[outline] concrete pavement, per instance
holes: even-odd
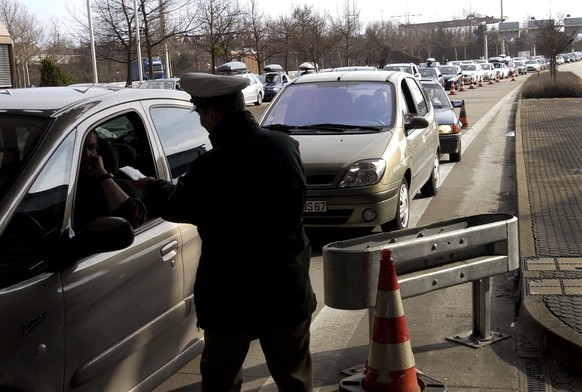
[[[521,293],[520,322],[523,332],[540,353],[564,367],[582,373],[582,98],[563,98],[559,99],[520,99],[516,119],[516,153],[517,209],[519,218],[521,270]]]

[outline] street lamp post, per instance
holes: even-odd
[[[93,82],[98,83],[97,65],[96,60],[96,54],[94,36],[92,16],[91,5],[91,0],[87,0],[88,21],[89,25],[90,42],[92,59],[93,71]]]
[[[139,19],[138,4],[137,0],[134,0],[135,25],[136,35],[137,66],[138,70],[139,79],[139,83],[143,82],[143,69],[141,53],[140,32],[139,23]]]

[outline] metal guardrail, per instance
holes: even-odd
[[[327,306],[347,310],[370,309],[372,313],[376,303],[379,268],[382,249],[390,248],[395,262],[402,299],[412,297],[448,287],[469,282],[473,282],[473,330],[466,334],[460,334],[447,339],[474,347],[479,347],[506,337],[501,334],[491,335],[490,326],[490,277],[519,269],[518,225],[516,216],[506,214],[485,214],[450,220],[416,228],[376,234],[358,238],[331,243],[323,247],[324,279],[324,301]]]

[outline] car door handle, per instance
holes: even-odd
[[[163,260],[166,261],[170,261],[173,268],[175,265],[175,258],[179,244],[177,240],[174,240],[169,243],[165,245],[161,248],[161,255]]]

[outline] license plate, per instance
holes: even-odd
[[[304,211],[307,212],[326,212],[327,208],[326,201],[306,201]]]

